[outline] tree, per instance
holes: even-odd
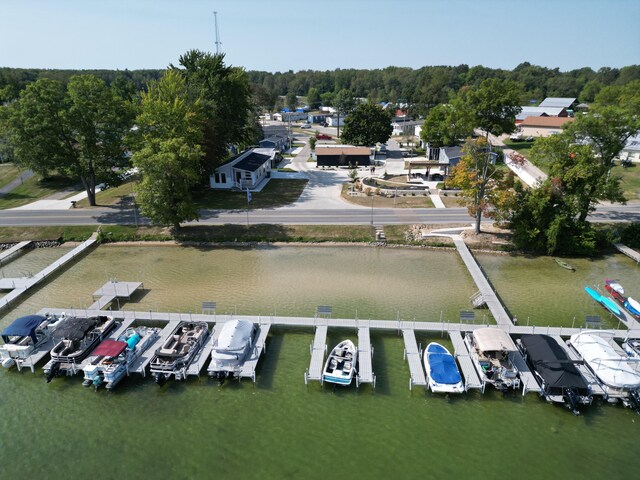
[[[311,87],[308,92],[307,97],[307,101],[308,105],[311,110],[315,110],[319,108],[321,104],[321,98],[319,92],[317,88]]]
[[[468,139],[463,147],[463,155],[460,161],[453,169],[447,183],[451,186],[462,189],[463,198],[471,216],[475,216],[475,232],[480,234],[480,225],[483,213],[487,218],[494,218],[498,212],[500,221],[504,218],[503,207],[510,205],[509,198],[514,192],[505,185],[505,178],[502,170],[496,168],[494,163],[496,154],[490,153],[485,138]],[[497,212],[495,207],[499,207]]]
[[[90,205],[95,206],[95,188],[98,183],[114,184],[119,181],[118,170],[127,164],[124,139],[132,124],[133,113],[130,105],[107,87],[104,81],[92,75],[72,76],[66,89],[62,84],[54,80],[42,79],[30,84],[21,93],[19,99],[9,105],[5,121],[10,143],[13,147],[17,162],[42,174],[55,170],[66,176],[79,179],[85,188]]]
[[[296,109],[297,103],[297,97],[295,93],[296,92],[289,92],[286,97],[286,104],[289,109],[293,111]]]
[[[421,134],[421,139],[433,147],[456,145],[464,139],[472,135],[474,126],[474,116],[472,111],[464,107],[460,101],[455,100],[448,104],[439,105],[431,109],[424,122]]]
[[[391,124],[392,118],[390,112],[376,105],[365,103],[357,106],[353,111],[346,119],[341,141],[351,144],[368,146],[378,142],[385,143],[390,137],[393,130]]]
[[[463,101],[467,108],[474,112],[476,126],[485,131],[487,138],[489,133],[497,136],[515,131],[515,116],[521,111],[520,100],[522,88],[521,84],[507,80],[500,80],[496,78],[483,80],[480,86],[463,92]]]
[[[313,151],[315,150],[316,142],[317,144],[317,138],[314,136],[309,138],[309,142],[310,150]]]
[[[333,105],[335,109],[337,116],[337,136],[340,137],[340,117],[345,115],[349,113],[355,106],[355,101],[351,93],[347,90],[343,89],[338,92],[333,100]]]
[[[184,78],[176,71],[168,70],[158,83],[150,87],[148,93],[142,95],[141,110],[135,121],[139,128],[136,134],[136,140],[138,147],[133,156],[133,163],[140,170],[141,178],[136,190],[142,213],[147,216],[156,224],[169,225],[178,230],[182,221],[197,220],[198,214],[191,196],[191,189],[198,183],[200,163],[203,153],[201,146],[202,138],[201,124],[203,120],[202,105],[197,101],[192,101]]]

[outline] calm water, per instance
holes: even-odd
[[[60,378],[47,385],[39,373],[0,371],[0,462],[3,478],[289,478],[327,478],[347,474],[362,478],[493,478],[513,472],[516,478],[621,478],[638,469],[639,417],[626,408],[596,404],[578,418],[533,396],[470,393],[450,400],[408,388],[409,371],[402,357],[403,340],[395,334],[372,334],[377,387],[337,389],[303,384],[303,373],[308,364],[312,331],[301,329],[276,329],[270,334],[267,353],[258,369],[257,382],[228,383],[221,387],[205,378],[158,387],[152,381],[134,377],[124,380],[114,392],[83,390],[80,378]],[[248,250],[153,247],[99,247],[0,318],[0,328],[17,316],[47,307],[88,306],[93,292],[109,279],[143,281],[148,291],[127,309],[184,311],[196,310],[202,300],[218,301],[218,310],[252,314],[311,315],[317,304],[333,304],[335,316],[353,316],[357,310],[359,318],[405,318],[454,320],[476,289],[455,253],[414,250],[355,248],[275,248]],[[559,324],[568,324],[588,306],[572,292],[588,277],[588,283],[599,282],[602,273],[638,284],[638,267],[617,255],[579,265],[575,274],[548,267],[541,258],[521,262],[513,257],[483,256],[479,260],[511,310],[522,318],[543,319],[562,317]],[[355,331],[330,330],[330,345],[347,336],[356,339]],[[41,262],[46,253],[32,252],[19,259],[28,270],[30,261]],[[552,305],[545,301],[551,289],[567,299]],[[422,345],[431,339],[421,336]]]

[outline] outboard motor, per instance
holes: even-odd
[[[636,413],[640,414],[640,392],[637,390],[633,390],[635,391],[631,391],[629,397],[629,401],[630,407],[636,411]]]
[[[217,372],[216,375],[216,377],[218,381],[219,386],[222,386],[227,378],[227,373],[225,372]]]
[[[572,412],[576,417],[580,413],[578,409],[578,396],[576,392],[572,389],[565,389],[563,393],[563,397],[566,405]]]
[[[60,368],[60,363],[58,362],[54,362],[51,366],[48,373],[46,374],[45,378],[47,383],[51,383],[50,382],[53,378],[59,374]]]
[[[166,379],[166,377],[164,374],[160,373],[154,373],[153,376],[154,381],[157,385],[161,386],[165,383]]]

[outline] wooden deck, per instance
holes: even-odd
[[[372,369],[372,365],[373,349],[370,340],[370,329],[367,327],[360,327],[358,330],[358,367],[356,379],[356,385],[358,386],[364,383],[371,383],[375,389],[375,376]]]
[[[454,348],[454,355],[460,366],[462,374],[465,380],[465,391],[472,389],[478,389],[484,392],[485,385],[478,375],[469,352],[460,332],[448,332]]]
[[[422,361],[422,357],[421,352],[418,348],[415,335],[415,331],[412,329],[403,329],[402,332],[405,344],[404,355],[408,363],[410,372],[409,390],[415,385],[427,387],[427,383]]]

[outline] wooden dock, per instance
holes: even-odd
[[[19,252],[23,249],[30,245],[33,241],[22,241],[8,249],[4,250],[0,253],[0,267],[4,263],[6,259]]]
[[[327,325],[320,325],[316,327],[313,343],[310,346],[310,355],[311,353],[310,365],[308,369],[304,374],[305,384],[308,384],[308,381],[320,381],[322,384],[322,374],[324,366],[324,358],[327,351],[326,341],[327,333]]]
[[[402,332],[405,345],[404,356],[408,363],[410,372],[409,387],[411,391],[414,385],[427,387],[427,383],[422,361],[422,351],[418,348],[415,335],[415,330],[411,329],[403,329]]]
[[[462,374],[465,380],[465,391],[472,389],[478,389],[484,392],[485,384],[478,375],[469,352],[460,332],[451,331],[449,334],[451,340],[454,348],[454,355],[460,366]]]
[[[614,243],[615,248],[622,253],[636,261],[636,263],[640,263],[640,252],[635,251],[637,250],[632,249],[621,243]]]
[[[371,383],[375,389],[375,376],[373,372],[372,366],[373,348],[370,341],[370,329],[367,327],[360,327],[358,330],[358,368],[356,378],[356,386],[358,387],[364,383]]]

